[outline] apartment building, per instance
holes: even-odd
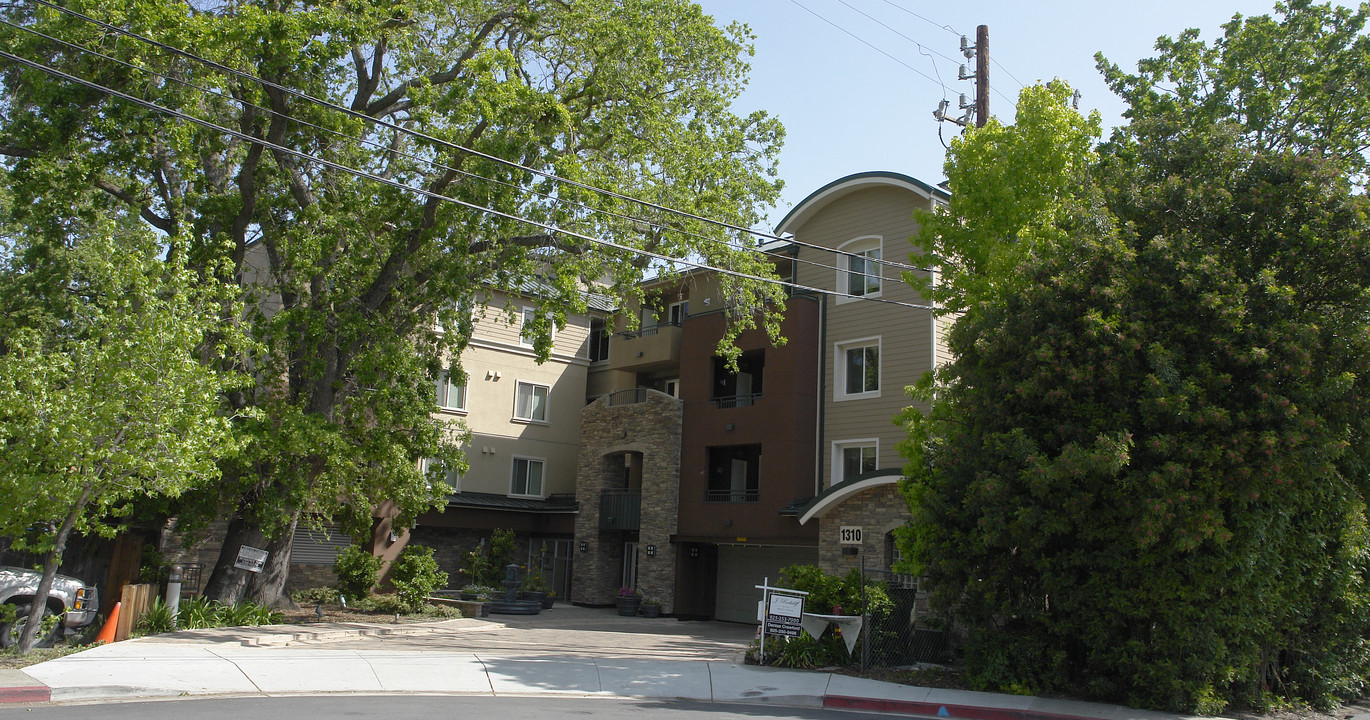
[[[948,192],[899,173],[876,172],[851,175],[825,185],[796,206],[778,225],[777,234],[792,235],[797,244],[796,280],[800,284],[834,289],[843,294],[825,296],[819,320],[821,389],[813,499],[794,510],[801,526],[818,528],[820,567],[831,573],[844,573],[864,562],[867,566],[886,570],[898,557],[892,533],[911,517],[897,486],[904,465],[897,448],[905,434],[891,419],[912,403],[904,389],[948,358],[944,337],[950,321],[935,317],[927,300],[900,276],[903,271],[926,276],[929,270],[908,268],[912,237],[917,233],[914,210],[928,211],[949,198]]]

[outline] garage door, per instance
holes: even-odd
[[[719,553],[715,618],[719,620],[750,623],[757,622],[757,604],[761,599],[761,591],[755,588],[768,578],[775,584],[781,568],[796,564],[817,564],[818,550],[814,547],[769,547],[719,546]]]

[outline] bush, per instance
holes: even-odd
[[[176,618],[165,601],[160,597],[154,599],[148,610],[140,620],[135,630],[138,635],[160,634],[174,630]]]
[[[200,597],[183,600],[179,604],[178,613],[172,614],[169,607],[161,598],[155,599],[151,607],[138,624],[137,631],[141,634],[155,634],[178,629],[199,629],[232,626],[250,626],[279,624],[284,620],[281,614],[265,606],[246,601],[233,606],[226,606],[217,602]]]
[[[328,587],[316,587],[296,591],[291,594],[291,599],[296,603],[303,606],[326,604],[337,604],[340,594],[337,589]]]
[[[396,591],[411,612],[416,611],[423,607],[427,598],[435,589],[445,586],[448,580],[448,574],[440,570],[437,562],[433,557],[433,548],[411,544],[404,549],[391,567],[390,580]]]
[[[334,571],[338,579],[337,588],[342,596],[355,599],[365,598],[375,584],[376,576],[382,565],[382,559],[356,546],[349,546],[340,552],[334,562]]]
[[[512,562],[516,539],[513,531],[506,529],[495,529],[489,539],[467,554],[462,567],[458,572],[465,583],[496,587],[503,581],[505,574],[505,567]]]

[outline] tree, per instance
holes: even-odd
[[[79,238],[70,248],[34,247],[11,235],[0,256],[0,304],[5,308],[0,363],[0,457],[0,535],[12,538],[15,547],[43,555],[43,575],[36,596],[47,597],[71,533],[112,535],[133,501],[145,496],[173,496],[218,477],[217,460],[235,449],[228,418],[220,413],[220,393],[230,388],[230,378],[201,363],[201,356],[215,351],[205,341],[217,324],[225,300],[212,285],[201,284],[185,268],[159,258],[159,242],[143,228],[101,225],[78,229]],[[33,648],[46,606],[33,602],[19,645],[21,653]]]
[[[748,275],[771,275],[769,264],[729,231],[700,216],[749,227],[780,190],[773,169],[783,129],[762,113],[738,118],[728,108],[745,79],[750,37],[742,26],[721,30],[693,4],[679,0],[537,0],[512,4],[476,0],[353,1],[329,4],[254,1],[187,5],[166,0],[65,4],[143,37],[195,52],[189,57],[50,7],[30,4],[6,10],[8,20],[80,46],[76,50],[27,32],[5,31],[11,52],[214,124],[198,125],[89,87],[54,81],[39,69],[8,62],[0,74],[6,96],[0,128],[18,219],[69,217],[65,197],[93,197],[103,212],[133,215],[172,238],[167,252],[202,274],[234,283],[250,310],[241,318],[224,316],[262,345],[224,365],[254,377],[253,386],[227,396],[231,411],[255,410],[236,424],[247,448],[224,463],[218,494],[200,498],[201,517],[229,516],[229,534],[205,592],[229,603],[245,595],[269,603],[279,598],[288,568],[290,536],[303,511],[340,519],[353,530],[368,528],[370,509],[383,499],[395,501],[399,527],[442,500],[449,488],[421,477],[416,460],[424,456],[460,464],[456,443],[431,416],[433,379],[464,346],[485,291],[537,287],[543,310],[531,332],[537,354],[548,356],[551,329],[585,308],[588,285],[622,301],[654,257],[692,257]],[[775,333],[777,286],[730,276],[735,333],[761,322]],[[233,555],[243,543],[270,550],[268,567],[251,581],[232,569]],[[95,49],[129,63],[122,66],[84,51]]]
[[[937,301],[945,314],[972,311],[979,303],[997,300],[1019,291],[1017,266],[1033,258],[1051,254],[1066,236],[1059,224],[1089,189],[1088,172],[1097,162],[1095,144],[1100,135],[1100,119],[1096,112],[1085,118],[1068,106],[1070,87],[1061,82],[1029,87],[1020,94],[1014,125],[1004,125],[993,117],[982,127],[952,140],[946,162],[951,197],[945,210],[919,213],[920,232],[917,244],[921,250],[914,262],[939,268],[935,279],[925,273],[905,273],[905,280]]]
[[[1239,15],[1223,26],[1224,34],[1210,46],[1199,38],[1199,30],[1187,29],[1178,38],[1160,37],[1155,46],[1161,55],[1139,62],[1137,75],[1128,74],[1098,53],[1098,66],[1111,88],[1131,106],[1124,116],[1138,120],[1151,119],[1188,127],[1227,123],[1239,133],[1245,147],[1257,153],[1290,152],[1323,156],[1346,168],[1364,190],[1370,145],[1370,98],[1360,90],[1370,84],[1370,38],[1364,32],[1370,4],[1363,3],[1355,9],[1328,4],[1314,5],[1312,0],[1293,0],[1275,5],[1279,18],[1264,15],[1245,19]]]
[[[1370,669],[1367,510],[1370,419],[1363,411],[1370,375],[1370,231],[1358,143],[1366,124],[1299,111],[1326,98],[1328,87],[1310,77],[1288,77],[1289,96],[1265,83],[1238,82],[1253,64],[1288,67],[1289,58],[1267,57],[1299,38],[1330,52],[1344,45],[1364,68],[1363,39],[1344,34],[1365,16],[1292,2],[1282,19],[1233,20],[1216,54],[1193,41],[1159,43],[1161,58],[1142,62],[1143,77],[1130,78],[1101,62],[1131,106],[1129,123],[1098,151],[1053,213],[1028,215],[1027,232],[1000,234],[1008,245],[1024,235],[1054,239],[1048,251],[1017,254],[981,285],[1009,282],[1013,292],[968,292],[948,341],[955,360],[917,390],[936,401],[927,417],[911,410],[901,418],[910,431],[905,492],[915,519],[903,538],[916,570],[926,572],[939,604],[970,627],[967,669],[983,687],[1045,692],[1054,690],[1172,710],[1217,712],[1230,703],[1259,707],[1276,697],[1325,705],[1361,692]],[[995,171],[978,165],[997,151],[949,162],[951,182],[982,196]],[[993,240],[968,230],[1018,211],[999,208],[956,213],[967,229],[943,248],[949,254]],[[1247,112],[1275,96],[1285,98],[1267,114]],[[1222,92],[1198,91],[1199,80],[1217,82]],[[1020,134],[1063,132],[1022,126]],[[1166,94],[1157,88],[1161,78],[1177,86]]]

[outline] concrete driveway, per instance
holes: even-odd
[[[747,646],[755,636],[756,627],[752,625],[706,621],[681,621],[669,618],[622,617],[614,609],[587,608],[560,604],[535,616],[500,615],[431,624],[431,631],[417,635],[401,634],[343,639],[329,643],[330,649],[361,648],[397,651],[478,651],[513,656],[568,656],[611,658],[655,658],[677,660],[700,660],[741,663]]]

